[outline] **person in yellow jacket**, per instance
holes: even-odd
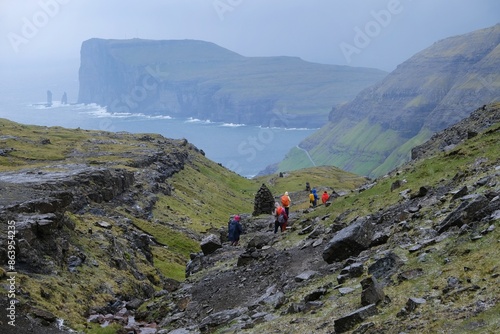
[[[289,196],[288,192],[285,192],[283,196],[281,198],[281,204],[285,209],[285,211],[288,217],[289,214],[289,209],[291,202],[291,200]]]
[[[310,191],[309,197],[310,203],[310,207],[315,207],[316,205],[315,201],[316,203],[315,197],[312,191]]]

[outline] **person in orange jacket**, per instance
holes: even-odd
[[[285,192],[283,196],[281,198],[281,204],[285,209],[287,216],[289,215],[289,209],[291,202],[290,196],[289,196],[288,192]]]

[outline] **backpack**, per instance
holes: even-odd
[[[283,195],[281,198],[281,202],[283,206],[288,207],[290,204],[290,199],[287,195]]]
[[[280,225],[286,222],[286,212],[283,208],[278,216],[278,222]]]

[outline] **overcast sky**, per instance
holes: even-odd
[[[491,26],[500,22],[500,0],[144,0],[140,1],[116,0],[0,0],[1,61],[4,66],[13,60],[24,62],[55,60],[78,64],[80,46],[83,41],[94,37],[114,39],[142,38],[149,39],[198,39],[212,42],[245,56],[297,56],[308,61],[343,65],[373,67],[389,71],[417,52],[444,38]]]

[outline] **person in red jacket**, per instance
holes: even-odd
[[[325,205],[328,200],[330,196],[328,195],[327,191],[323,191],[325,192],[323,193],[321,199],[323,204]]]
[[[275,204],[275,209],[273,213],[275,217],[275,220],[274,233],[278,233],[277,232],[280,227],[280,231],[283,232],[287,229],[286,228],[288,219],[285,208],[283,208],[277,201]]]

